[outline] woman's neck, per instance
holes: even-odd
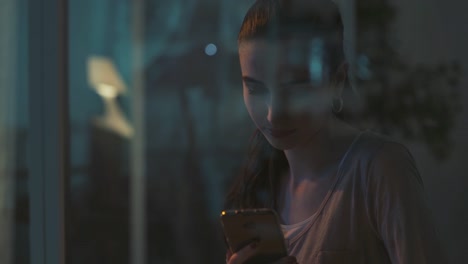
[[[304,144],[295,148],[283,151],[288,161],[290,170],[289,173],[289,181],[294,185],[306,180],[318,180],[326,174],[327,169],[332,165],[337,163],[349,146],[355,136],[358,132],[357,129],[351,127],[342,121],[332,117],[323,127]]]

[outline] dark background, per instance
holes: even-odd
[[[241,165],[253,127],[243,106],[240,73],[237,59],[236,37],[243,15],[253,0],[188,0],[148,1],[141,17],[144,21],[144,64],[145,96],[144,100],[146,141],[145,154],[147,217],[147,251],[149,263],[223,263],[224,245],[220,235],[218,217],[226,187]],[[359,105],[350,100],[346,107],[358,109],[359,125],[390,135],[405,142],[415,157],[424,181],[428,200],[452,263],[467,263],[468,228],[467,185],[468,113],[466,107],[468,100],[468,32],[466,14],[468,2],[457,0],[364,1],[355,0],[354,12],[348,8],[342,11],[355,16],[357,26],[351,31],[344,20],[349,40],[354,42],[357,61],[355,87],[363,101]],[[132,57],[135,46],[132,42],[132,0],[70,0],[69,12],[70,34],[70,122],[71,162],[67,225],[67,263],[129,263],[130,245],[130,140],[93,126],[93,120],[103,112],[102,101],[88,84],[86,62],[90,55],[105,56],[113,60],[129,91],[119,98],[120,105],[132,123],[131,111],[134,101]],[[18,105],[17,150],[15,237],[15,263],[28,263],[28,207],[26,151],[28,133],[26,112]],[[205,46],[213,42],[219,49],[214,56],[205,55]]]

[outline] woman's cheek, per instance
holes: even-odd
[[[266,118],[268,114],[268,108],[267,106],[261,98],[257,96],[245,96],[244,99],[245,104],[249,114],[256,124],[261,122],[261,120],[266,119]]]
[[[290,105],[290,111],[295,114],[306,114],[315,116],[324,114],[330,112],[330,105],[326,96],[320,95],[313,95],[315,96],[309,95],[309,96],[306,95],[302,96],[298,96],[291,98]]]

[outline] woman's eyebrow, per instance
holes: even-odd
[[[286,82],[282,82],[281,85],[292,85],[309,83],[311,79],[307,78],[299,78],[301,79],[291,80],[290,80]],[[244,82],[245,82],[264,85],[265,84],[261,81],[248,76],[243,76],[242,78]]]
[[[288,85],[305,84],[310,83],[310,79],[308,78],[304,78],[300,79],[292,80],[285,82],[283,82],[282,85]]]
[[[244,82],[248,82],[252,83],[263,84],[263,82],[255,79],[251,77],[247,76],[243,76],[242,78]]]

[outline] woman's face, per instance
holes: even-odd
[[[312,41],[296,40],[283,40],[275,42],[270,42],[259,40],[248,41],[240,44],[239,49],[240,63],[243,80],[243,92],[245,105],[253,121],[273,147],[283,150],[291,149],[304,144],[312,138],[326,123],[332,115],[331,106],[331,93],[328,67],[324,53],[324,45],[318,38]]]

